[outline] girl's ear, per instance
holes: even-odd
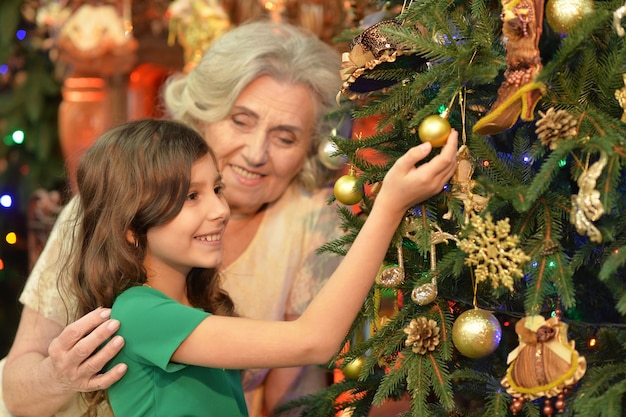
[[[138,247],[139,243],[135,236],[134,232],[132,230],[128,229],[126,232],[126,239],[128,242],[129,243],[135,247]]]

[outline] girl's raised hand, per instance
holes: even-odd
[[[426,163],[416,165],[431,152],[432,148],[431,144],[427,142],[411,148],[397,160],[385,176],[382,187],[376,198],[375,207],[392,212],[403,212],[412,206],[425,200],[440,192],[456,170],[457,160],[458,132],[453,129],[450,134],[446,143],[439,154]]]

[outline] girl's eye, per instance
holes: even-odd
[[[198,198],[198,193],[196,192],[191,192],[187,195],[187,199],[190,200],[194,200]]]
[[[225,187],[226,186],[222,183],[220,183],[215,186],[214,191],[216,195],[222,195],[223,191]]]

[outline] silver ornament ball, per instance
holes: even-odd
[[[324,138],[321,142],[318,148],[318,157],[320,161],[323,165],[329,169],[334,170],[340,169],[346,165],[347,161],[346,155],[337,155],[334,153],[338,151],[337,145],[328,138]]]

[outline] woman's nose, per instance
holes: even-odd
[[[245,161],[252,167],[256,167],[264,165],[267,161],[268,157],[268,148],[269,142],[264,132],[260,132],[248,138],[250,139],[246,144],[243,154]]]

